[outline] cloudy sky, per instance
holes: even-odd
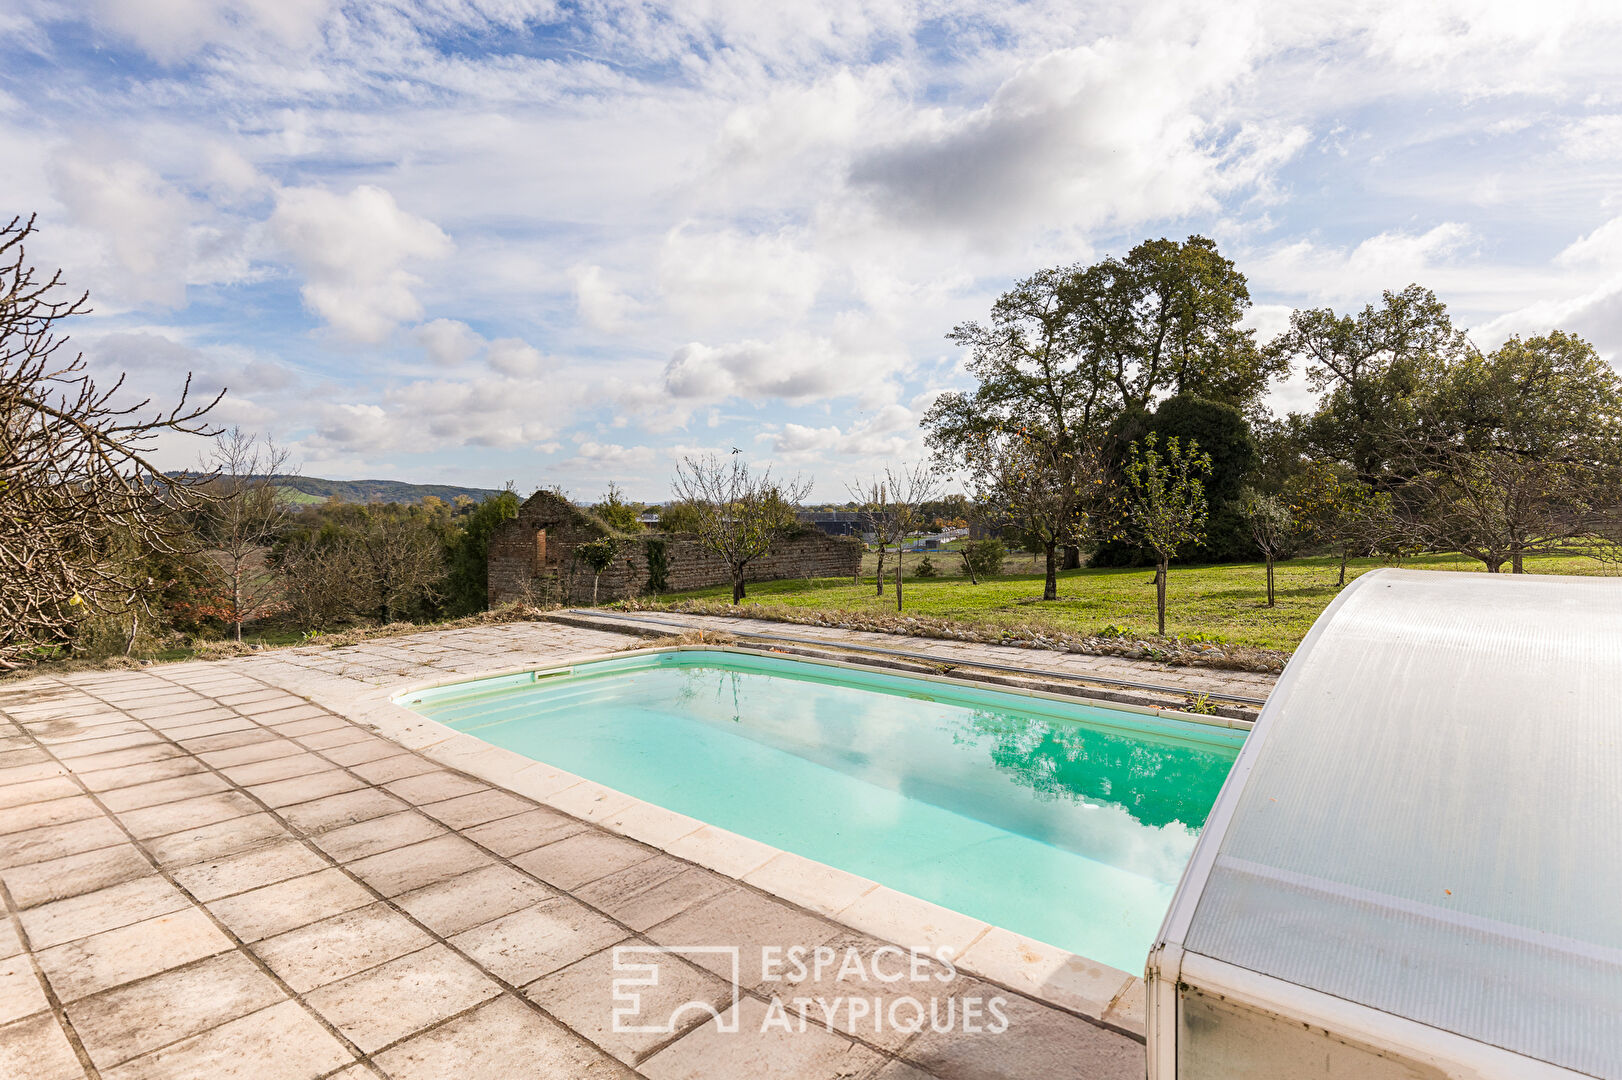
[[[1026,271],[1123,252],[1143,237],[1209,234],[1251,279],[1256,326],[1269,334],[1299,305],[1357,306],[1415,280],[1436,289],[1481,344],[1558,325],[1588,335],[1614,363],[1622,355],[1622,5],[1613,1],[1371,0],[1364,2],[785,0],[586,0],[0,0],[0,210],[40,214],[33,255],[91,291],[96,311],[74,334],[98,372],[127,371],[138,390],[171,398],[189,369],[203,389],[230,388],[219,417],[286,441],[307,475],[564,488],[592,498],[612,479],[639,497],[662,498],[680,453],[741,447],[753,461],[815,476],[817,499],[839,499],[853,476],[922,454],[916,419],[938,391],[962,385],[961,358],[942,336]],[[1309,403],[1297,379],[1273,392],[1278,409]],[[168,447],[172,464],[194,461],[195,448]]]

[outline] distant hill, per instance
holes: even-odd
[[[447,502],[464,495],[478,501],[498,493],[497,489],[488,489],[445,485],[415,484],[400,481],[368,479],[344,481],[314,477],[277,475],[270,477],[288,502],[303,504],[320,503],[334,496],[345,502],[361,503],[378,502],[416,503],[432,495]],[[191,471],[181,470],[168,474],[177,477],[196,476]]]
[[[271,478],[291,502],[313,503],[336,497],[342,501],[358,503],[379,502],[416,503],[431,495],[447,502],[464,495],[478,501],[498,493],[497,489],[490,489],[428,484],[415,484],[399,481],[368,479],[344,481],[302,476],[275,476]]]

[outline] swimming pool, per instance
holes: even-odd
[[[1213,725],[838,666],[741,653],[705,650],[646,654],[584,663],[562,673],[523,673],[408,693],[397,701],[450,727],[657,805],[844,870],[1129,972],[1139,972],[1198,834],[1243,740],[1243,733]]]

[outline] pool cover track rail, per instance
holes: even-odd
[[[975,668],[1037,677],[1094,683],[1103,686],[1151,692],[1183,697],[1202,696],[1211,700],[1258,707],[1266,704],[1267,699],[1219,692],[1201,692],[1196,696],[1189,689],[1124,679],[974,660],[955,663],[955,667]],[[727,629],[723,632],[734,637],[808,645],[817,645],[855,652],[882,655],[935,665],[943,663],[940,657],[922,653],[813,638]],[[697,629],[689,624],[656,618],[586,609],[569,609],[570,615],[652,625],[679,630]]]

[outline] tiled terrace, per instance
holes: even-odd
[[[893,1001],[897,985],[826,971],[820,981],[775,982],[746,951],[738,973],[712,955],[664,964],[665,984],[647,992],[643,1015],[692,999],[715,1003],[720,1019],[690,1011],[673,1034],[612,1032],[611,953],[618,944],[828,946],[871,959],[882,942],[725,876],[439,765],[324,706],[345,692],[626,648],[626,636],[544,623],[420,634],[341,649],[288,649],[220,663],[165,665],[0,685],[0,1077],[481,1077],[884,1077],[1134,1077],[1143,1073],[1142,1042],[1059,1008],[936,966],[924,991],[939,1007],[1002,996],[1007,1031],[903,1031],[840,1011],[828,1029],[814,1005],[807,1022],[769,1022],[774,999],[848,996]]]

